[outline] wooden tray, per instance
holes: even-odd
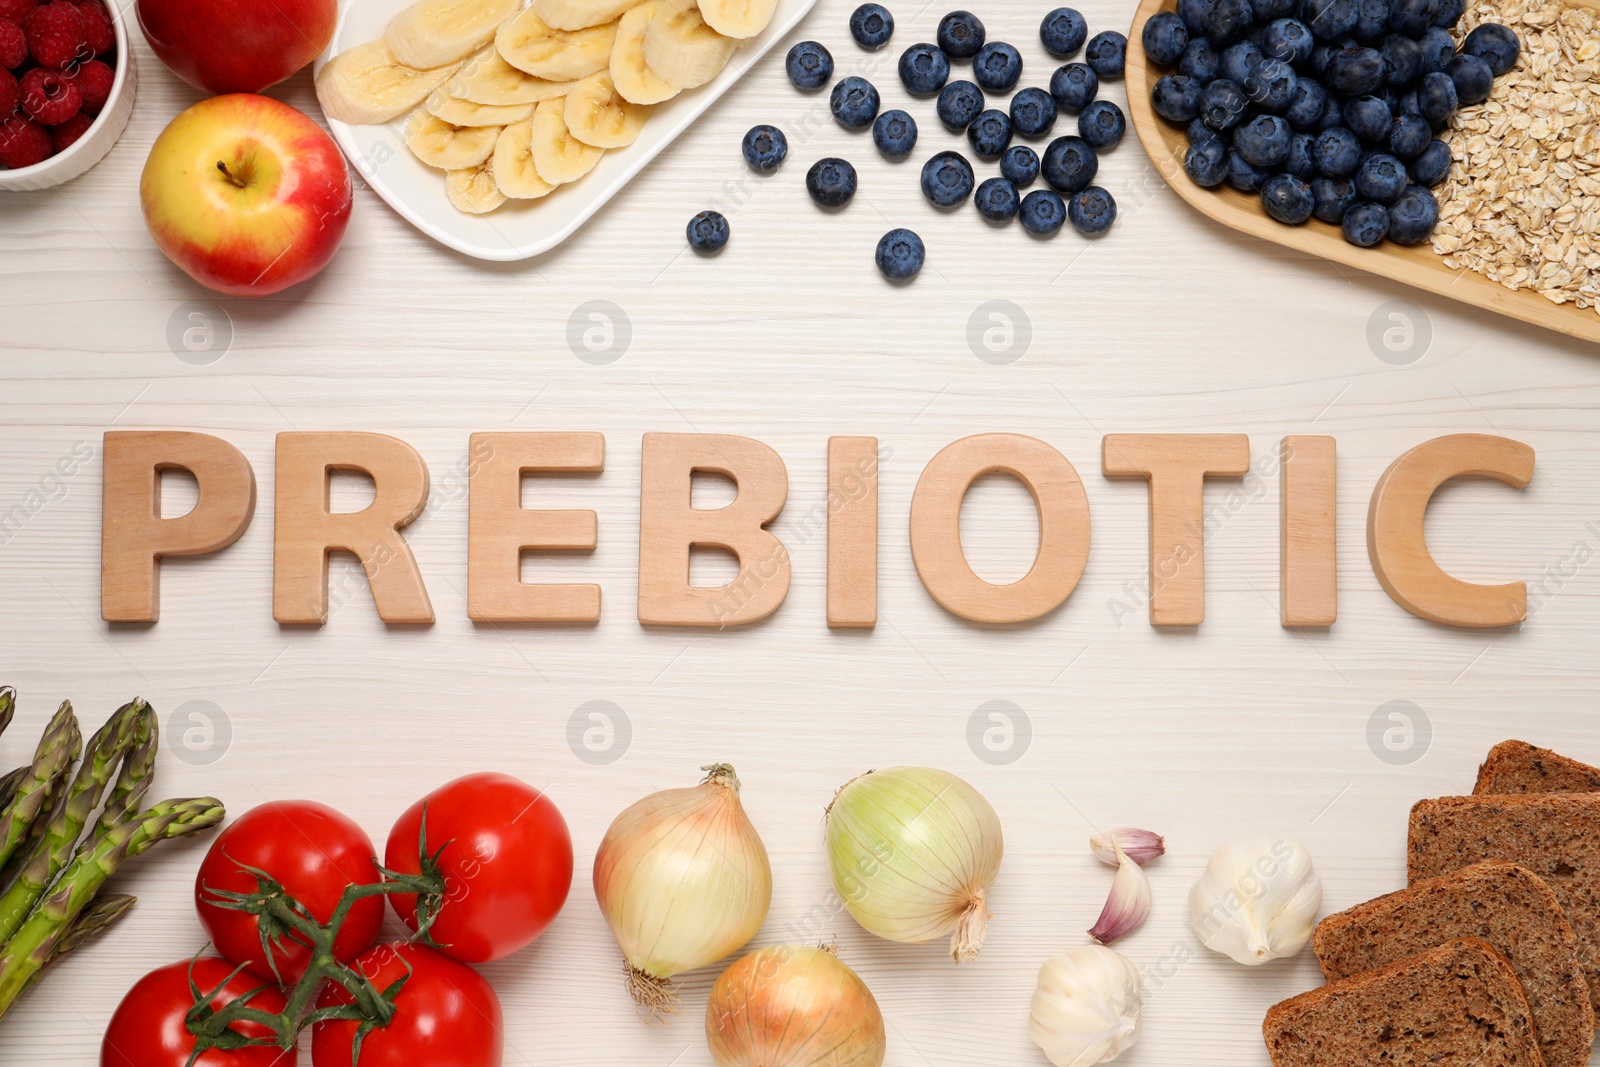
[[[1570,304],[1557,305],[1530,289],[1513,291],[1471,270],[1450,268],[1428,243],[1407,247],[1387,241],[1370,250],[1345,242],[1338,227],[1313,219],[1300,226],[1283,225],[1267,215],[1256,196],[1243,194],[1227,186],[1209,190],[1194,183],[1183,170],[1183,159],[1188,146],[1184,130],[1154,114],[1149,89],[1164,72],[1147,62],[1141,47],[1143,24],[1157,12],[1175,9],[1175,0],[1142,0],[1130,29],[1126,63],[1126,91],[1132,122],[1149,157],[1174,191],[1198,211],[1224,225],[1268,241],[1375,274],[1526,322],[1600,344],[1600,313]]]

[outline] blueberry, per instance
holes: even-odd
[[[1255,193],[1270,175],[1270,171],[1260,168],[1251,163],[1236,151],[1229,150],[1227,162],[1228,173],[1227,180],[1231,186],[1241,192]]]
[[[1360,163],[1360,141],[1348,128],[1336,127],[1319,133],[1312,143],[1311,158],[1317,173],[1322,176],[1334,179],[1348,178],[1354,174]]]
[[[1414,38],[1419,37],[1433,22],[1436,12],[1436,0],[1391,0],[1390,31]]]
[[[1314,139],[1311,134],[1299,133],[1292,133],[1290,139],[1290,150],[1281,170],[1303,181],[1309,182],[1315,175],[1315,168],[1310,155]]]
[[[1433,26],[1440,28],[1447,28],[1454,27],[1465,14],[1466,0],[1438,0]]]
[[[1262,27],[1274,21],[1295,15],[1299,5],[1299,0],[1252,0],[1252,5],[1256,22]]]
[[[1487,99],[1492,89],[1494,75],[1488,63],[1477,56],[1464,54],[1457,56],[1446,65],[1445,72],[1453,80],[1460,105],[1468,106],[1480,103]]]
[[[948,83],[940,92],[936,106],[936,111],[941,122],[953,132],[963,131],[984,108],[985,99],[977,85],[969,81],[961,80]]]
[[[921,188],[927,199],[937,207],[952,207],[964,201],[972,193],[974,182],[973,170],[969,162],[956,151],[944,151],[934,155],[924,164],[921,174]]]
[[[1335,97],[1329,94],[1323,113],[1316,126],[1318,132],[1344,126],[1344,122],[1342,106]]]
[[[1018,212],[1021,198],[1015,184],[1004,177],[990,177],[978,186],[973,200],[980,215],[988,221],[996,223],[1009,222]]]
[[[1462,53],[1484,60],[1495,77],[1508,73],[1515,65],[1521,50],[1520,42],[1515,33],[1503,25],[1492,23],[1483,23],[1469,33],[1462,46]]]
[[[1036,87],[1030,87],[1019,92],[1012,99],[1009,106],[1011,122],[1017,134],[1028,137],[1044,136],[1054,126],[1058,113],[1057,103],[1049,93]]]
[[[1025,145],[1013,145],[1002,155],[1000,165],[1002,175],[1015,186],[1024,187],[1032,183],[1038,176],[1040,167],[1039,158],[1033,149]]]
[[[1389,207],[1389,238],[1402,245],[1410,245],[1419,243],[1429,236],[1436,226],[1439,218],[1439,205],[1433,193],[1426,188],[1411,184]]]
[[[1387,149],[1390,154],[1408,163],[1421,154],[1432,141],[1432,130],[1426,120],[1416,115],[1402,115],[1395,120],[1387,139]]]
[[[1379,153],[1368,158],[1357,171],[1354,180],[1356,188],[1362,198],[1387,205],[1395,201],[1405,189],[1409,179],[1409,175],[1404,163],[1390,155]]]
[[[1191,38],[1204,38],[1204,20],[1205,16],[1213,5],[1214,0],[1177,0],[1177,13],[1184,22]]]
[[[1126,131],[1126,122],[1122,110],[1113,102],[1101,100],[1091,103],[1078,117],[1078,134],[1094,148],[1103,149],[1115,146],[1123,139]]]
[[[1254,12],[1250,0],[1216,0],[1203,18],[1203,32],[1214,46],[1227,46],[1246,38],[1254,23]]]
[[[1328,95],[1319,82],[1308,77],[1298,78],[1288,108],[1283,112],[1293,128],[1300,130],[1312,130],[1318,127],[1328,103]]]
[[[724,215],[711,209],[699,213],[692,218],[686,228],[686,236],[689,244],[695,251],[708,254],[720,251],[726,244],[730,235],[730,229],[728,221]]]
[[[1025,196],[1020,206],[1020,218],[1022,226],[1030,233],[1040,236],[1049,236],[1059,231],[1066,219],[1066,205],[1059,194],[1049,190],[1036,190]]]
[[[925,246],[920,237],[913,231],[903,228],[896,228],[883,235],[875,250],[875,263],[886,278],[895,281],[909,280],[918,274],[925,261]]]
[[[834,62],[830,52],[820,43],[813,41],[805,41],[795,44],[789,51],[786,58],[786,71],[792,83],[801,90],[814,90],[822,87],[831,79],[834,69]]]
[[[839,81],[834,87],[830,96],[830,109],[840,125],[852,129],[863,128],[871,123],[879,111],[879,93],[871,83],[857,76],[850,76]]]
[[[1050,92],[1060,109],[1069,112],[1079,112],[1097,96],[1099,79],[1090,67],[1082,63],[1068,63],[1057,69],[1051,77]]]
[[[1314,198],[1313,214],[1320,220],[1334,224],[1340,223],[1349,207],[1355,203],[1358,199],[1353,183],[1346,179],[1335,179],[1324,177],[1317,177],[1312,180],[1311,187]]]
[[[1220,76],[1241,86],[1245,80],[1258,64],[1265,60],[1265,56],[1257,46],[1250,42],[1241,42],[1227,48],[1222,52]]]
[[[1266,180],[1259,190],[1261,202],[1268,215],[1280,222],[1290,225],[1299,225],[1311,217],[1315,206],[1315,198],[1309,185],[1304,181],[1289,174],[1276,174]]]
[[[1284,61],[1275,59],[1264,59],[1247,77],[1242,86],[1248,100],[1262,110],[1280,114],[1286,110],[1291,102],[1298,79],[1292,67]]]
[[[758,171],[769,172],[777,169],[787,156],[788,147],[786,138],[782,131],[772,125],[758,125],[751,128],[742,139],[741,148],[745,160],[750,167]]]
[[[1459,106],[1459,97],[1454,81],[1448,73],[1441,71],[1425,75],[1418,88],[1418,100],[1421,113],[1435,130],[1443,129]]]
[[[1385,66],[1382,54],[1374,49],[1362,46],[1354,46],[1337,50],[1330,55],[1323,81],[1327,88],[1336,93],[1347,96],[1359,96],[1371,93],[1383,86]]]
[[[850,18],[849,25],[852,36],[861,47],[871,50],[882,48],[891,38],[894,28],[894,20],[892,14],[882,5],[875,3],[866,3],[855,9]]]
[[[1357,0],[1358,21],[1352,33],[1355,40],[1362,44],[1373,44],[1381,40],[1389,31],[1389,22],[1391,14],[1390,0]]]
[[[1234,133],[1234,147],[1249,163],[1262,168],[1274,168],[1280,166],[1287,158],[1290,147],[1290,129],[1286,121],[1279,116],[1260,115],[1237,128]]]
[[[1437,27],[1430,27],[1418,41],[1420,54],[1419,77],[1435,71],[1442,71],[1456,53],[1453,39],[1447,30]]]
[[[1397,116],[1409,116],[1421,117],[1421,111],[1417,92],[1414,88],[1401,95],[1397,112]]]
[[[1060,57],[1070,56],[1083,46],[1087,36],[1087,22],[1076,9],[1061,6],[1044,15],[1039,31],[1042,44],[1053,55]]]
[[[1364,96],[1345,103],[1343,109],[1346,125],[1365,145],[1376,145],[1387,139],[1392,127],[1393,115],[1389,107],[1383,100],[1373,96]]]
[[[1178,73],[1194,78],[1203,84],[1208,83],[1220,75],[1220,55],[1204,37],[1198,37],[1190,40],[1177,66]]]
[[[1206,140],[1219,138],[1218,133],[1205,124],[1204,120],[1200,118],[1194,118],[1187,126],[1185,131],[1187,140],[1191,145]]]
[[[1162,67],[1169,67],[1175,64],[1183,54],[1189,43],[1188,32],[1181,18],[1174,12],[1163,11],[1154,15],[1145,23],[1141,39],[1146,56],[1153,62]]]
[[[1313,76],[1319,79],[1325,78],[1328,62],[1333,52],[1337,50],[1336,45],[1326,42],[1320,41],[1314,45],[1310,59],[1307,65]]]
[[[1221,184],[1228,176],[1228,158],[1230,153],[1225,143],[1218,137],[1192,143],[1185,155],[1184,166],[1186,173],[1196,184],[1209,188]]]
[[[1231,130],[1243,121],[1248,111],[1248,101],[1240,87],[1229,79],[1218,79],[1203,89],[1199,98],[1199,116],[1213,129],[1221,133]]]
[[[918,138],[918,130],[915,120],[907,112],[897,109],[883,112],[877,118],[873,127],[873,141],[882,154],[894,159],[904,158],[913,150]]]
[[[989,109],[981,113],[968,127],[966,133],[972,149],[980,158],[991,159],[998,157],[1009,146],[1012,136],[1012,124],[1008,114],[997,109]]]
[[[1101,31],[1090,40],[1085,51],[1085,60],[1100,78],[1114,80],[1120,78],[1124,74],[1127,38],[1120,31]]]
[[[986,30],[981,20],[970,11],[956,10],[947,14],[940,20],[936,33],[936,41],[940,49],[952,59],[965,59],[973,57],[984,44],[986,36]]]
[[[1449,144],[1440,140],[1433,140],[1418,156],[1409,162],[1409,171],[1414,182],[1422,186],[1433,187],[1439,185],[1448,175],[1453,162],[1453,157]]]
[[[857,178],[855,168],[846,160],[826,156],[812,165],[806,176],[806,188],[812,199],[819,205],[825,207],[838,207],[848,202],[856,192]]]
[[[1092,146],[1078,136],[1064,136],[1055,139],[1047,147],[1041,159],[1041,172],[1047,183],[1055,190],[1066,193],[1075,193],[1087,187],[1093,181],[1098,169],[1098,157]]]
[[[1075,229],[1087,236],[1096,236],[1104,233],[1111,227],[1118,213],[1114,198],[1108,191],[1098,186],[1092,186],[1072,196],[1067,203],[1067,215]]]
[[[1023,63],[1019,52],[1014,46],[1003,42],[989,42],[979,51],[974,61],[973,73],[976,81],[984,89],[993,92],[1007,92],[1015,85],[1021,74]]]
[[[946,83],[950,69],[949,58],[935,44],[917,43],[907,48],[900,57],[898,65],[899,77],[907,91],[913,95],[925,96],[938,92]]]
[[[1387,234],[1389,225],[1389,212],[1383,205],[1364,201],[1348,206],[1341,221],[1342,232],[1347,241],[1358,246],[1369,248],[1379,244]]]
[[[1315,42],[1308,27],[1297,19],[1289,18],[1280,18],[1267,26],[1262,38],[1261,49],[1266,58],[1281,60],[1292,65],[1299,65],[1309,60]]]
[[[1359,25],[1360,15],[1356,0],[1302,0],[1299,9],[1299,17],[1311,30],[1314,36],[1320,41],[1337,42],[1351,35]]]
[[[1385,84],[1393,89],[1403,89],[1416,83],[1422,72],[1422,50],[1417,41],[1397,34],[1390,34],[1383,39],[1379,50],[1383,57]]]

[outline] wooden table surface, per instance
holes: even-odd
[[[648,790],[692,783],[702,763],[732,761],[775,865],[776,899],[758,944],[831,936],[883,1003],[893,1066],[1044,1062],[1024,1030],[1036,969],[1049,955],[1084,942],[1112,880],[1085,848],[1092,828],[1134,824],[1167,834],[1150,924],[1118,946],[1146,970],[1145,1032],[1126,1064],[1265,1065],[1258,1027],[1267,1005],[1318,982],[1309,957],[1247,970],[1200,948],[1188,930],[1186,893],[1213,847],[1236,837],[1289,834],[1311,848],[1333,911],[1402,885],[1406,812],[1416,798],[1467,791],[1490,744],[1517,736],[1600,761],[1595,648],[1600,636],[1600,367],[1593,348],[1231,234],[1193,213],[1166,188],[1130,137],[1101,168],[1122,214],[1108,238],[1038,240],[927,206],[916,187],[921,160],[959,142],[895,84],[891,56],[863,54],[847,38],[844,0],[824,0],[800,32],[832,46],[842,73],[866,72],[923,126],[912,162],[891,165],[784,81],[780,48],[562,249],[525,265],[486,266],[437,248],[362,189],[346,245],[327,272],[298,290],[258,302],[214,298],[168,264],[144,233],[135,191],[146,149],[168,119],[197,98],[139,46],[139,104],[125,138],[96,170],[60,191],[7,195],[0,204],[0,515],[21,515],[0,533],[0,673],[24,700],[0,763],[19,763],[56,702],[71,696],[90,727],[135,693],[153,701],[166,726],[158,792],[221,795],[236,814],[270,798],[311,797],[345,809],[381,842],[397,813],[428,789],[469,770],[504,769],[550,791],[572,825],[580,874],[561,920],[534,948],[484,969],[504,999],[508,1064],[709,1065],[699,1014],[715,968],[685,980],[687,1010],[665,1027],[636,1022],[586,874],[607,822]],[[1256,477],[1208,532],[1207,621],[1194,632],[1156,632],[1144,616],[1146,486],[1100,476],[1105,432],[1247,432],[1258,463],[1289,433],[1333,433],[1339,445],[1340,620],[1329,633],[1293,633],[1278,626],[1278,485]],[[943,612],[918,584],[906,538],[910,493],[925,462],[952,439],[986,430],[1035,434],[1077,464],[1092,504],[1093,545],[1082,583],[1062,610],[1025,627],[978,628]],[[891,946],[831,910],[819,819],[836,786],[865,769],[903,763],[938,765],[970,779],[1000,810],[1009,846],[981,959],[958,969],[937,946]],[[774,527],[794,555],[794,586],[776,617],[740,632],[643,629],[634,618],[640,437],[645,431],[743,433],[773,445],[790,467],[790,504]],[[439,618],[431,628],[385,628],[352,561],[335,560],[333,617],[320,631],[281,629],[271,618],[273,436],[290,430],[373,430],[402,436],[427,457],[435,496],[409,535]],[[218,558],[166,563],[160,624],[115,631],[98,621],[100,439],[110,427],[196,429],[233,441],[256,466],[262,504],[243,540]],[[607,435],[607,471],[530,488],[529,501],[599,512],[596,553],[529,565],[526,576],[601,583],[604,615],[596,628],[475,627],[465,616],[467,439],[473,430],[591,429]],[[1375,479],[1405,448],[1451,432],[1503,433],[1537,449],[1537,475],[1525,491],[1477,480],[1446,487],[1427,523],[1437,558],[1463,579],[1533,582],[1529,621],[1510,633],[1449,630],[1407,615],[1378,586],[1364,552],[1365,509]],[[92,1065],[107,1017],[134,979],[203,945],[189,895],[204,841],[162,847],[116,879],[140,904],[114,932],[56,968],[0,1024],[0,1062]],[[823,611],[825,544],[802,520],[822,499],[830,434],[875,434],[883,443],[880,625],[869,633],[829,632]],[[1014,481],[976,485],[963,511],[968,554],[991,581],[1020,577],[1033,557],[1032,505]],[[802,191],[810,161],[834,153],[857,162],[862,192],[840,215],[819,214]],[[900,224],[922,232],[929,264],[913,285],[889,287],[871,264],[877,236]],[[1032,85],[1051,69],[1034,33],[1044,5],[982,8],[992,37],[1022,43]],[[739,159],[738,136],[757,121],[790,130],[791,160],[775,177],[754,177]],[[713,260],[685,251],[683,223],[707,205],[730,215],[733,242]],[[977,743],[995,701],[1010,702],[1012,748],[996,753]],[[930,39],[940,10],[900,8],[896,45]],[[1091,30],[1127,26],[1128,0],[1087,0]],[[597,710],[614,722],[610,752],[574,744]],[[315,112],[304,75],[275,94]],[[362,486],[338,486],[339,506],[360,507]],[[193,491],[169,478],[169,514]]]

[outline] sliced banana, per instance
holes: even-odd
[[[376,125],[386,123],[414,109],[454,75],[455,67],[449,65],[433,70],[420,70],[401,64],[383,39],[349,49],[328,63],[317,78],[316,89],[321,106],[327,118],[355,125]]]
[[[653,106],[630,103],[618,94],[609,72],[602,71],[579,81],[565,98],[563,117],[568,129],[574,137],[586,144],[600,148],[619,148],[633,143],[640,134]]]
[[[715,31],[729,38],[744,39],[760,34],[770,23],[775,13],[777,0],[698,0],[698,7],[705,22]]]
[[[424,109],[418,109],[407,123],[406,142],[409,149],[426,165],[448,171],[467,169],[480,165],[493,154],[501,129],[497,127],[483,127],[463,128],[454,126],[432,115]]]
[[[576,30],[606,24],[614,21],[631,8],[638,0],[533,0],[532,9],[542,21],[554,28],[564,30]]]
[[[643,52],[648,68],[663,82],[681,89],[694,88],[710,80],[724,68],[738,43],[719,33],[706,24],[694,0],[663,0],[644,37]]]
[[[646,0],[625,13],[620,20],[610,60],[609,71],[617,91],[624,99],[636,104],[656,104],[677,95],[680,90],[666,83],[652,73],[644,59],[643,42],[651,21],[661,6],[662,0]]]
[[[496,45],[503,58],[512,66],[536,77],[554,81],[576,80],[608,68],[617,25],[613,23],[572,31],[553,28],[540,19],[533,9],[528,9],[501,26],[496,36]]]
[[[534,104],[496,106],[479,104],[452,97],[441,91],[431,95],[425,108],[435,116],[450,124],[461,127],[502,127],[526,120],[532,115]]]
[[[399,61],[417,69],[430,69],[461,61],[490,41],[500,25],[517,12],[521,0],[420,0],[393,17],[385,32],[385,39]]]
[[[442,90],[450,96],[480,104],[499,106],[534,104],[542,100],[563,97],[574,82],[555,82],[533,77],[513,67],[491,46],[466,61]]]
[[[588,173],[600,160],[605,150],[584,143],[572,136],[564,120],[565,100],[554,100],[538,103],[531,124],[531,149],[538,176],[549,184],[558,185],[574,181]]]
[[[449,172],[446,178],[447,195],[452,205],[462,212],[472,214],[486,214],[495,210],[505,203],[507,198],[496,183],[492,159],[478,166]]]
[[[536,199],[546,196],[557,187],[540,177],[532,154],[533,121],[529,121],[506,127],[500,134],[493,155],[493,173],[501,191],[505,196],[515,199]]]

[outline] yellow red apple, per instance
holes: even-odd
[[[330,261],[344,238],[351,210],[352,185],[347,166],[336,144],[313,120],[286,104],[255,94],[232,94],[206,99],[178,115],[155,141],[142,175],[140,192],[145,221],[158,246],[173,262],[202,284],[229,295],[260,296],[275,293],[315,275]]]
[[[137,11],[141,26],[155,54],[185,81],[213,93],[256,93],[295,74],[326,49],[332,38],[338,17],[338,0],[138,0]]]

